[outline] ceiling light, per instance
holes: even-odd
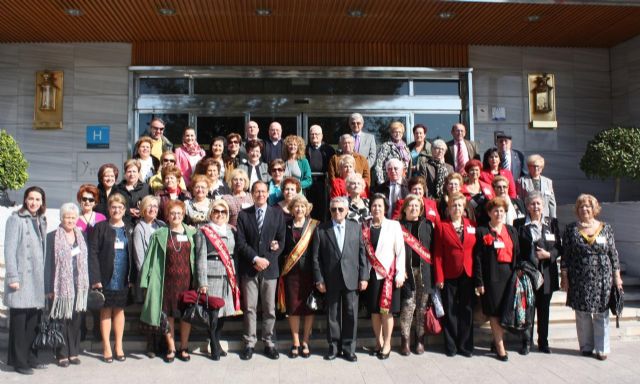
[[[538,22],[541,18],[541,16],[539,15],[529,15],[527,18],[528,21],[531,22]]]
[[[259,16],[267,16],[271,15],[271,9],[267,8],[259,8],[254,12]]]
[[[165,16],[171,16],[175,15],[176,11],[174,9],[170,8],[159,8],[158,11],[160,15]]]
[[[362,10],[358,9],[352,9],[354,10],[350,10],[347,12],[348,16],[352,17],[357,18],[363,17],[365,14]]]
[[[444,11],[438,14],[438,16],[440,19],[447,20],[452,18],[456,15],[452,12]]]
[[[66,15],[77,17],[82,15],[82,11],[79,9],[71,8],[65,9],[65,11]]]

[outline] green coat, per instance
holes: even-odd
[[[140,284],[141,288],[146,289],[146,293],[141,315],[141,321],[153,326],[159,326],[162,308],[163,297],[164,277],[166,257],[166,250],[169,233],[169,227],[163,227],[156,230],[151,237],[149,246],[143,263]],[[195,264],[195,249],[193,237],[196,232],[194,228],[183,224],[187,236],[190,243],[190,263],[192,275],[194,282],[196,277]]]

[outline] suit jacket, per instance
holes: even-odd
[[[476,142],[465,139],[464,138],[464,142],[468,152],[469,160],[474,159],[480,159],[480,153]],[[448,151],[445,154],[445,162],[451,165],[455,169],[455,143],[453,139],[447,142]]]
[[[359,133],[360,137],[360,141],[358,153],[362,155],[367,159],[369,168],[373,167],[376,159],[377,151],[375,139],[375,135],[362,131]]]
[[[279,258],[284,247],[285,235],[285,221],[281,210],[268,206],[264,214],[264,220],[261,234],[258,230],[258,224],[256,218],[256,207],[252,206],[239,212],[237,222],[237,230],[236,251],[239,256],[239,274],[251,277],[255,276],[258,272],[253,266],[253,261],[256,256],[262,257],[268,259],[270,265],[262,272],[265,279],[274,279],[278,278],[280,269],[278,264]],[[273,240],[278,241],[279,247],[277,251],[270,251],[270,245]]]
[[[546,294],[550,294],[559,289],[557,260],[562,254],[561,236],[557,219],[551,218],[545,216],[542,223],[542,237],[534,243],[530,229],[531,224],[526,224],[526,218],[518,219],[514,221],[514,225],[518,230],[519,241],[521,258],[528,261],[538,269],[543,275],[544,281],[541,290]],[[550,259],[540,260],[536,257],[536,247],[540,247],[550,253]]]
[[[473,252],[476,241],[476,228],[474,223],[463,217],[464,232],[462,243],[453,226],[451,220],[443,220],[436,230],[434,253],[435,279],[436,283],[442,283],[448,279],[455,279],[465,274],[469,277],[473,277]]]
[[[357,290],[359,281],[368,281],[370,266],[366,257],[360,224],[351,220],[345,220],[345,236],[343,248],[341,253],[333,228],[333,222],[329,220],[319,226],[315,233],[312,245],[314,283],[323,283],[329,291],[341,286],[341,280],[347,290]]]
[[[500,263],[497,260],[497,253],[493,244],[489,245],[484,244],[483,237],[492,232],[487,225],[478,227],[476,235],[477,241],[474,253],[474,274],[476,287],[485,286],[483,287],[491,286],[493,281],[501,275],[498,272],[498,267]],[[511,265],[513,269],[521,258],[519,248],[518,232],[513,226],[505,225],[509,236],[513,244],[513,252]],[[493,300],[494,304],[499,300]]]
[[[523,152],[511,148],[510,153],[510,157],[511,171],[513,179],[517,180],[521,177],[530,175],[529,174],[527,166]]]
[[[282,159],[283,157],[282,153],[283,149],[283,140],[280,140],[274,145],[271,140],[265,141],[264,151],[262,154],[262,161],[268,165],[269,165],[272,160],[278,159]]]
[[[91,285],[100,283],[104,286],[108,285],[113,274],[115,255],[115,247],[116,233],[108,221],[103,221],[95,225],[94,230],[90,233],[88,246],[89,252],[89,279]],[[137,283],[137,270],[135,262],[134,247],[132,236],[134,229],[125,222],[125,231],[127,239],[128,263],[128,282],[133,283]]]
[[[370,168],[366,158],[358,153],[351,153],[355,160],[355,172],[361,174],[366,184],[365,188],[371,185],[370,172]],[[342,155],[341,153],[336,153],[330,160],[328,167],[327,174],[330,183],[334,178],[335,178],[340,176],[341,170],[340,172],[339,162]]]
[[[541,182],[540,191],[542,193],[544,200],[544,217],[556,218],[556,201],[551,179],[540,175]],[[519,178],[516,186],[518,197],[524,201],[529,193],[534,190],[533,179],[528,175]]]
[[[385,183],[377,186],[371,192],[371,196],[376,193],[380,193],[386,196],[388,201],[390,194],[390,181],[386,181]],[[400,187],[400,196],[398,196],[398,200],[403,199],[410,193],[405,180],[402,180]],[[387,216],[391,217],[391,215],[384,215]]]
[[[399,222],[394,220],[383,219],[381,225],[380,231],[381,235],[376,246],[375,251],[376,257],[384,267],[388,273],[394,260],[396,269],[395,280],[400,276],[404,280],[405,270],[405,248],[402,230]],[[376,278],[380,281],[383,277],[376,272]]]

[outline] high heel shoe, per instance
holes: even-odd
[[[377,355],[377,358],[381,360],[385,360],[389,358],[390,356],[391,351],[390,349],[387,353],[383,353],[382,350],[380,350]]]
[[[299,353],[302,358],[309,358],[310,356],[310,352],[309,347],[307,343],[303,343],[299,348]]]
[[[170,351],[168,351],[166,355],[164,357],[164,361],[167,363],[173,363],[175,359],[176,353],[175,349]]]

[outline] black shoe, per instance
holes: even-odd
[[[276,348],[274,347],[265,347],[264,352],[265,356],[273,360],[275,360],[279,359],[279,354]]]
[[[473,354],[471,353],[473,352],[465,351],[459,351],[458,354],[465,357],[470,358],[471,358]]]
[[[65,359],[67,358],[59,360],[58,359],[57,365],[60,367],[65,368],[69,367],[70,364],[69,359]]]
[[[240,354],[240,358],[243,360],[250,360],[252,357],[254,352],[254,348],[250,347],[246,347],[242,353]]]
[[[303,358],[309,358],[310,356],[310,352],[309,347],[307,343],[303,343],[299,348],[299,355]]]
[[[176,357],[180,360],[184,362],[186,362],[190,361],[191,356],[189,354],[187,349],[182,349],[178,351]]]
[[[543,345],[545,346],[538,346],[538,351],[547,354],[551,354],[551,350],[550,350],[549,346]]]
[[[528,355],[530,351],[530,347],[529,344],[523,344],[520,350],[519,349],[519,354],[524,355]]]
[[[343,355],[344,359],[350,362],[357,362],[357,357],[355,353],[343,353]],[[388,354],[387,355],[388,357]]]
[[[369,355],[372,356],[376,356],[380,354],[381,351],[382,350],[376,347],[375,349],[370,349],[369,351]]]
[[[380,351],[377,356],[377,358],[381,360],[385,360],[389,358],[390,356],[390,352],[392,351],[387,352],[386,354],[381,351]]]
[[[508,355],[506,352],[505,355],[496,355],[497,359],[500,361],[504,362],[508,361]]]
[[[292,346],[288,354],[289,358],[296,358],[299,356],[301,347],[299,346],[294,346],[296,345]]]
[[[70,358],[69,361],[71,365],[80,365],[81,363],[80,359],[77,357],[73,358]]]
[[[113,356],[105,357],[103,356],[102,358],[103,362],[110,364],[114,362]]]
[[[32,375],[34,374],[34,370],[32,368],[28,367],[26,368],[14,368],[15,372],[25,375]]]
[[[447,350],[445,352],[446,356],[450,357],[454,357],[455,356],[457,352],[455,350],[451,351]]]
[[[49,367],[45,364],[41,363],[36,363],[34,364],[30,364],[30,368],[37,370],[43,370],[48,368]]]
[[[220,347],[220,351],[219,355],[222,357],[226,357],[227,356],[227,352],[225,351],[221,348]]]
[[[119,362],[124,362],[126,360],[126,356],[124,354],[122,355],[117,355],[115,356],[115,360]]]
[[[582,356],[586,357],[590,357],[593,356],[593,352],[591,351],[581,351]]]
[[[324,356],[324,360],[328,360],[329,361],[334,360],[336,359],[338,355],[337,352],[331,351]]]

